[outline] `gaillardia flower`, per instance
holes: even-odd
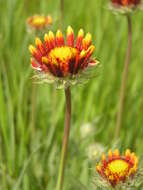
[[[121,156],[120,155],[119,151],[117,149],[113,152],[110,150],[109,149],[108,156],[108,160],[103,153],[102,158],[102,159],[96,167],[97,172],[99,173],[101,177],[107,181],[114,187],[117,185],[122,182],[124,183],[128,178],[133,178],[136,172],[137,172],[138,160],[138,159],[134,153],[131,153],[129,149],[126,150],[125,155]]]
[[[44,42],[43,42],[38,38],[37,37],[35,41],[36,47],[32,45],[29,46],[29,49],[32,55],[31,61],[33,69],[37,70],[39,74],[40,75],[37,75],[38,78],[42,78],[42,82],[45,78],[45,82],[59,82],[65,85],[67,85],[74,84],[80,82],[78,81],[79,77],[81,79],[87,69],[88,68],[92,66],[96,66],[98,63],[96,59],[91,57],[93,53],[95,48],[92,44],[92,38],[90,33],[87,33],[85,37],[84,38],[84,33],[82,29],[79,30],[76,40],[74,42],[74,33],[70,25],[67,29],[67,37],[66,44],[62,33],[59,29],[56,33],[56,37],[52,31],[49,31],[49,33],[44,35]]]
[[[141,7],[141,0],[111,0],[111,5],[110,7],[113,11],[122,13],[123,14],[131,13],[134,9],[135,11],[140,5]]]
[[[135,6],[140,4],[141,0],[111,0],[114,5],[119,6]]]
[[[36,15],[29,17],[27,20],[27,24],[29,28],[36,30],[44,29],[48,26],[52,24],[52,17],[50,15],[46,16],[42,15]]]

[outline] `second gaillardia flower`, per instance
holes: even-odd
[[[52,18],[49,14],[48,16],[35,14],[35,15],[28,17],[27,21],[26,22],[28,29],[32,30],[30,29],[32,29],[36,31],[44,30],[45,29],[51,25],[53,21],[52,22]]]
[[[83,78],[87,78],[86,71],[90,70],[89,68],[94,67],[92,66],[97,66],[98,62],[95,58],[91,58],[92,55],[94,51],[95,47],[92,43],[92,38],[90,33],[87,33],[84,38],[84,32],[81,28],[79,31],[76,40],[74,40],[74,34],[73,29],[69,26],[67,29],[67,34],[66,43],[65,41],[62,33],[59,29],[56,33],[56,37],[52,31],[49,31],[49,33],[44,35],[44,42],[43,42],[38,38],[36,38],[35,42],[36,46],[31,45],[30,44],[29,49],[32,55],[31,61],[33,69],[34,69],[38,72],[37,73],[36,77],[43,80],[40,81],[49,82],[57,82],[55,83],[65,86],[63,87],[68,86],[72,84],[80,83]]]
[[[103,154],[101,160],[97,166],[96,169],[100,176],[111,184],[112,187],[114,187],[121,183],[125,183],[127,179],[129,179],[133,180],[133,178],[137,171],[138,165],[138,157],[133,153],[131,153],[129,149],[126,150],[124,155],[121,156],[118,150],[116,149],[113,153],[110,149],[108,153],[108,158]]]

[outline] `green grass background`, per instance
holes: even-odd
[[[30,66],[30,55],[28,51],[28,45],[34,42],[34,37],[26,32],[25,20],[31,15],[37,13],[52,14],[54,21],[54,25],[50,28],[56,32],[58,26],[59,12],[59,0],[0,0],[0,190],[55,190],[56,182],[58,172],[64,124],[64,90],[57,90],[55,95],[52,86],[46,84],[40,85],[38,84],[34,85],[32,81],[33,72]],[[101,71],[99,76],[83,86],[72,87],[72,119],[70,139],[66,171],[65,176],[64,190],[72,190],[89,189],[93,179],[92,168],[96,167],[88,158],[87,151],[89,144],[100,143],[108,148],[114,145],[113,141],[118,103],[121,78],[127,43],[127,23],[125,17],[121,16],[115,16],[109,11],[106,8],[108,1],[102,0],[65,0],[64,7],[64,31],[69,24],[74,28],[75,34],[81,26],[86,32],[91,31],[96,48],[95,55],[102,65]],[[125,108],[123,118],[123,123],[121,131],[119,147],[121,151],[130,148],[137,153],[142,161],[143,149],[143,63],[142,59],[143,51],[143,15],[140,11],[132,16],[133,26],[133,40],[132,57],[127,85],[127,91],[125,101]],[[93,132],[84,139],[81,138],[81,134],[82,126],[87,123],[92,123]]]

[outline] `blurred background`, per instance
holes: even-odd
[[[55,94],[53,87],[47,84],[34,84],[32,80],[33,72],[30,65],[30,55],[28,49],[29,44],[34,43],[34,36],[26,32],[26,27],[25,23],[27,18],[35,13],[50,14],[53,18],[53,24],[50,28],[50,30],[56,31],[58,27],[59,11],[59,0],[0,0],[0,189],[5,190],[51,190],[55,189],[56,180],[59,167],[60,155],[64,125],[64,90],[57,90]],[[111,147],[115,147],[114,137],[119,94],[121,79],[127,44],[127,22],[125,17],[121,16],[115,16],[106,8],[108,1],[102,0],[84,0],[80,1],[74,0],[64,0],[64,18],[63,31],[65,31],[68,25],[72,26],[76,35],[81,26],[87,32],[91,32],[93,37],[93,42],[96,47],[95,55],[102,65],[100,75],[85,85],[72,87],[72,120],[67,165],[65,176],[64,190],[88,190],[93,189],[92,182],[94,180],[95,158],[100,156],[103,151]],[[141,11],[132,15],[133,27],[133,42],[132,55],[127,86],[127,91],[125,99],[125,108],[123,116],[123,121],[120,135],[120,139],[117,143],[120,150],[123,151],[127,148],[131,148],[141,159],[143,154],[143,82],[142,51],[143,40],[142,36],[143,26],[143,15]]]

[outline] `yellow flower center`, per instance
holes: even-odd
[[[114,174],[118,174],[120,176],[124,176],[127,171],[128,171],[129,165],[126,161],[122,160],[115,160],[109,163],[107,169],[108,167],[108,171],[110,171],[110,173]]]
[[[45,22],[45,17],[43,16],[38,16],[33,19],[33,24],[36,25],[43,25]]]
[[[58,62],[66,63],[70,60],[76,57],[76,56],[78,52],[79,51],[75,48],[69,47],[57,47],[59,48],[55,48],[51,50],[48,56],[48,58],[50,58],[53,64],[58,64]]]

